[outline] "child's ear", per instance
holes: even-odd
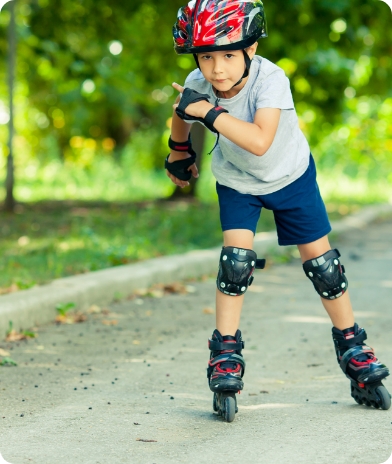
[[[246,51],[250,58],[252,59],[256,52],[258,46],[258,42],[255,42],[255,43],[246,49]]]

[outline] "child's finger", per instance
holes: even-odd
[[[184,89],[185,88],[176,83],[173,83],[172,85],[178,92],[183,93]]]
[[[171,174],[166,170],[166,173],[169,178],[170,178],[173,183],[181,188],[183,188],[189,185],[189,182],[185,181],[182,181]]]
[[[196,164],[192,164],[188,170],[191,171],[192,174],[194,178],[198,178],[199,177],[198,170]]]

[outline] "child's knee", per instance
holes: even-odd
[[[265,259],[257,259],[256,253],[252,250],[226,246],[228,247],[223,247],[219,262],[219,267],[217,279],[217,286],[218,290],[225,294],[232,296],[238,296],[244,294],[253,280],[253,273],[256,268],[263,269],[265,265]]]
[[[303,262],[303,268],[306,275],[312,282],[317,293],[324,299],[332,300],[341,297],[346,291],[348,287],[348,282],[345,276],[345,270],[343,265],[341,265],[339,260],[340,254],[338,249],[328,251],[322,255],[316,258]]]

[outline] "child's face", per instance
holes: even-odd
[[[242,50],[237,50],[233,51],[218,51],[202,53],[197,54],[200,68],[201,71],[206,80],[212,84],[216,90],[223,92],[230,90],[241,78],[245,70],[245,64],[244,55]],[[257,45],[246,50],[252,60]]]

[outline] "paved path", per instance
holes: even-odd
[[[109,314],[90,315],[87,322],[74,325],[51,325],[40,328],[38,339],[16,344],[0,344],[18,363],[18,367],[0,368],[0,453],[12,464],[32,463],[43,464],[100,464],[218,463],[382,464],[392,453],[392,411],[381,411],[356,405],[349,394],[349,384],[336,363],[330,332],[330,324],[310,283],[304,276],[298,259],[288,265],[274,265],[257,274],[252,290],[248,292],[241,326],[246,344],[244,353],[247,363],[245,389],[238,399],[239,411],[234,422],[229,425],[212,413],[212,395],[207,386],[205,370],[208,355],[207,340],[214,326],[214,317],[207,309],[214,305],[214,279],[191,284],[195,291],[185,295],[175,294],[157,298],[143,298],[111,305]],[[391,331],[392,327],[392,220],[353,233],[336,243],[343,255],[358,323],[367,329],[369,341],[383,362],[392,367]],[[392,392],[392,382],[387,380],[386,385]],[[109,321],[117,321],[117,325],[107,325]]]

